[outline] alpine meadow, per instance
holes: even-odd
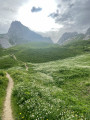
[[[1,1],[2,7],[1,5],[0,12],[1,15],[0,20],[0,120],[90,120],[90,20],[89,16],[90,8],[90,1],[70,0],[51,0],[36,0],[38,1],[32,0],[15,1],[7,0],[7,2]]]

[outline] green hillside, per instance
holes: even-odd
[[[15,53],[15,54],[19,60],[26,62],[29,62],[38,63],[52,61],[60,59],[64,59],[68,57],[77,56],[75,55],[81,54],[86,52],[90,52],[90,40],[86,41],[82,41],[78,42],[77,41],[73,43],[67,44],[67,45],[62,47],[62,46],[55,45],[51,46],[50,46],[47,48],[40,48],[36,49],[38,48],[32,48],[34,49],[26,47],[26,49],[22,49],[18,48],[18,51],[20,52]]]
[[[6,75],[5,72],[0,70],[0,120],[1,120],[1,116],[3,111],[3,106],[5,98],[7,85],[8,83],[8,81],[5,75]]]
[[[0,69],[5,69],[16,66],[20,63],[18,61],[14,59],[12,55],[6,55],[8,56],[4,56],[0,58]]]
[[[85,40],[81,40],[79,41],[74,41],[62,46],[55,44],[49,44],[35,43],[18,45],[8,49],[0,49],[0,85],[1,85],[0,89],[1,93],[0,100],[0,117],[2,114],[3,102],[5,98],[5,92],[7,85],[8,81],[5,76],[5,72],[8,72],[10,74],[14,81],[14,87],[12,97],[12,103],[13,113],[15,120],[89,120],[90,116],[90,62],[90,40],[84,41]],[[28,70],[26,70],[26,67],[28,67]]]
[[[68,57],[72,57],[77,55],[85,53],[90,52],[90,40],[85,41],[83,40],[79,40],[81,41],[70,42],[69,44],[62,46],[55,44],[50,44],[44,43],[46,44],[40,43],[34,43],[22,45],[13,47],[3,51],[2,54],[16,54],[14,55],[18,58],[17,59],[22,61],[25,62],[39,63],[52,61],[62,59],[64,59]]]
[[[12,101],[15,118],[20,120],[24,119],[31,120],[39,119],[38,120],[44,119],[42,120],[69,120],[67,119],[74,120],[89,120],[90,116],[90,104],[89,100],[90,96],[89,92],[90,86],[90,55],[88,54],[84,54],[79,56],[65,59],[66,60],[60,60],[46,63],[34,64],[29,63],[26,65],[30,68],[29,69],[28,73],[23,67],[19,68],[18,67],[10,69],[9,72],[13,78],[15,83],[15,88],[14,88]]]

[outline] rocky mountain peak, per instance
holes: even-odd
[[[25,26],[21,23],[18,21],[13,21],[11,24],[11,25],[8,31],[8,35],[11,43],[16,44],[20,44],[30,42],[50,42],[51,44],[52,40],[51,39],[46,37],[42,37],[42,36],[35,32],[30,30],[29,28]]]
[[[66,34],[65,32],[59,40],[58,43],[62,43],[61,44],[68,40],[69,39],[70,39],[77,36],[79,34],[76,32],[66,32]]]
[[[26,32],[24,31],[22,30],[28,30],[29,32],[29,29],[25,26],[22,24],[20,23],[22,22],[17,21],[13,21],[10,26],[9,31],[8,29],[8,34],[12,34],[19,32]],[[15,33],[13,33],[13,32],[14,32]]]

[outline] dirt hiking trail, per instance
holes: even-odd
[[[24,63],[25,65],[26,71],[28,71],[28,67],[26,63]]]
[[[13,53],[13,57],[16,61],[18,59],[16,57]]]
[[[13,83],[14,84],[12,79],[8,73],[6,73],[6,77],[7,77],[9,81],[7,89],[6,93],[7,91],[6,96],[6,98],[4,104],[3,113],[2,120],[14,120],[12,115],[11,102],[11,96],[13,87]]]

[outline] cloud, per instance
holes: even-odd
[[[63,28],[60,28],[60,30],[55,32],[55,31],[50,33],[49,31],[48,36],[50,35],[52,38],[57,39],[58,37],[59,36],[65,32],[70,32],[74,31],[81,32],[87,31],[85,30],[90,27],[90,0],[59,0],[55,0],[57,4],[57,9],[55,6],[55,8],[51,13],[49,12],[47,16],[52,18],[49,19],[53,19],[53,22],[55,19],[55,22],[61,25],[63,25]],[[41,6],[41,4],[35,4],[35,0],[4,0],[0,0],[0,29],[0,33],[4,33],[7,32],[10,25],[13,20],[17,20],[18,11],[23,5],[28,4],[29,7],[27,8],[25,9],[29,15],[30,12],[31,14],[35,12],[40,12],[42,9],[43,8],[43,12],[45,9],[47,12],[47,9],[45,5],[44,9],[42,5],[42,8],[34,6]],[[50,11],[53,5],[51,0],[48,1],[51,1],[51,4]],[[32,6],[29,6],[30,1],[31,1],[32,4],[30,4]],[[31,9],[31,12],[27,10],[29,9],[28,8]],[[22,17],[23,11],[21,15],[22,19],[23,19],[23,15]],[[47,23],[45,19],[43,18],[45,23]],[[50,2],[46,4],[47,5],[49,4],[50,7]],[[34,24],[35,28],[37,27]],[[25,19],[26,17],[26,16],[24,17]],[[43,16],[39,17],[42,18],[42,17]],[[37,15],[39,18],[38,14]],[[53,24],[52,27],[53,29]],[[39,0],[41,1],[43,0]],[[30,17],[32,17],[31,15]],[[34,14],[33,15],[34,17]],[[36,17],[36,14],[35,15]],[[31,18],[30,19],[31,21]]]
[[[5,0],[0,0],[0,33],[6,33],[7,32],[11,22],[14,20],[18,19],[17,18],[18,11],[20,7],[21,6],[25,3],[29,1],[27,0],[9,0],[3,1]]]
[[[59,16],[59,11],[57,10],[56,12],[52,13],[47,17],[50,17],[55,18]]]
[[[31,12],[38,12],[42,11],[42,8],[38,7],[38,8],[34,6],[33,6],[31,10]]]
[[[61,24],[65,25],[64,26],[64,28],[69,28],[70,31],[70,28],[72,32],[72,30],[75,31],[80,31],[81,29],[81,33],[83,28],[83,30],[85,29],[89,27],[90,27],[90,0],[80,1],[82,0],[57,0],[58,6],[57,8],[59,12],[58,11],[58,15],[57,12],[55,12],[50,14],[49,17],[51,17],[55,19],[56,23]]]

